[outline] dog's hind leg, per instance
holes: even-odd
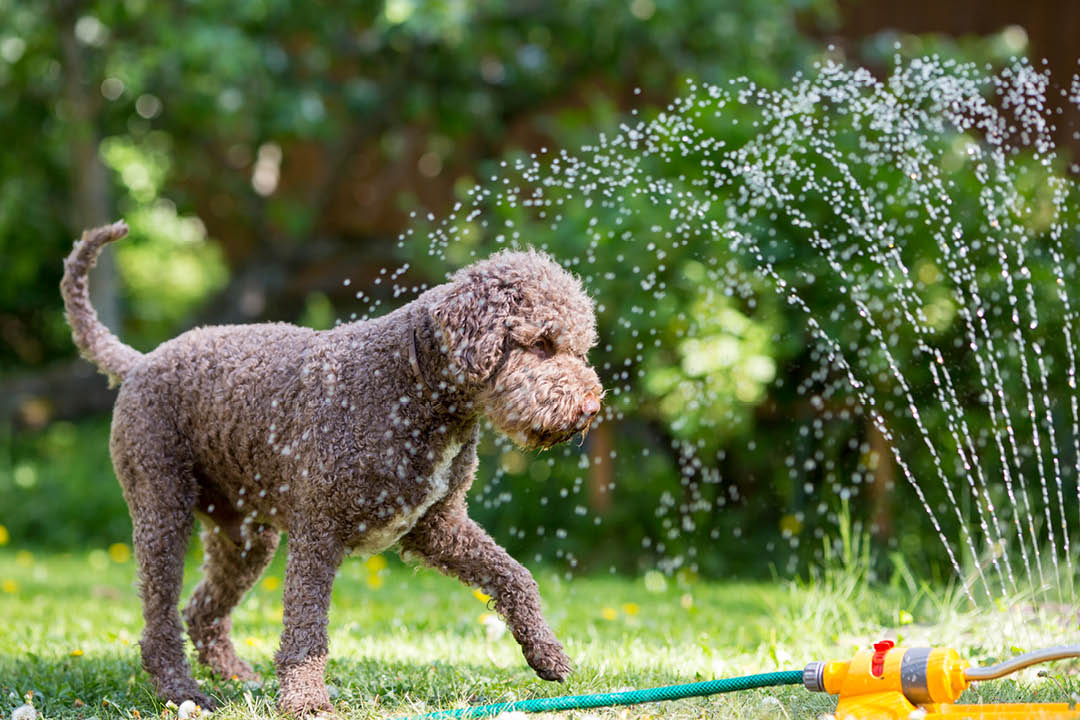
[[[141,641],[142,662],[160,696],[178,703],[189,700],[209,710],[215,705],[196,685],[185,657],[183,631],[178,606],[182,586],[184,562],[194,518],[195,482],[189,463],[179,456],[184,445],[168,433],[172,425],[168,420],[156,422],[144,412],[126,412],[122,396],[115,411],[111,446],[114,465],[128,503],[133,523],[133,539],[145,625]]]
[[[258,579],[273,556],[278,544],[280,533],[274,528],[256,526],[244,532],[237,545],[215,526],[207,525],[201,535],[204,548],[203,579],[194,591],[183,615],[200,660],[220,676],[248,681],[258,679],[250,665],[238,657],[230,639],[231,611]]]

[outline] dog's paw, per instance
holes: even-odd
[[[526,660],[540,678],[545,680],[562,682],[566,680],[573,668],[572,663],[560,644],[554,641],[533,644],[523,652]]]
[[[278,707],[281,713],[298,718],[312,718],[316,716],[333,717],[335,709],[329,698],[326,687],[321,685],[314,685],[294,687],[284,691],[279,698]]]
[[[332,718],[336,716],[334,706],[328,701],[314,700],[310,699],[306,700],[295,698],[279,702],[278,709],[283,715],[287,715],[297,718],[307,718],[314,720],[321,718]]]

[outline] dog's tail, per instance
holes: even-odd
[[[88,273],[95,263],[102,246],[123,237],[129,232],[126,223],[119,221],[110,225],[84,231],[64,263],[64,273],[60,286],[65,306],[67,320],[72,329],[73,340],[82,355],[110,378],[110,385],[119,384],[141,358],[142,354],[119,340],[99,319],[90,301],[88,285]]]

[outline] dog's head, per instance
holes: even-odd
[[[599,410],[603,389],[595,372],[588,364],[587,353],[597,340],[594,306],[578,279],[540,251],[503,251],[455,273],[431,309],[456,384],[471,389],[484,411],[498,429],[525,448],[546,448],[586,430]]]

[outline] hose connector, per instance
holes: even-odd
[[[826,663],[822,661],[814,661],[807,664],[803,671],[803,683],[807,690],[814,692],[825,692],[824,677],[824,671]]]

